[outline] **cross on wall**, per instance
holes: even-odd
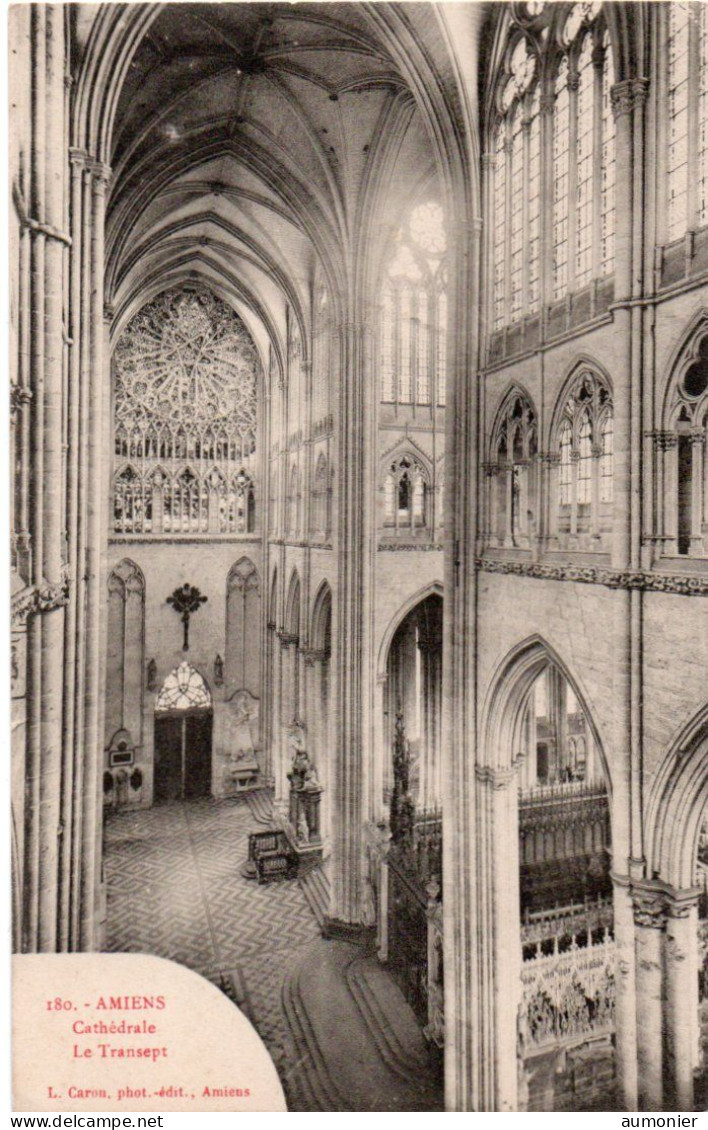
[[[182,650],[186,652],[189,648],[189,625],[191,615],[199,610],[200,606],[208,600],[207,596],[201,594],[198,588],[186,582],[181,586],[175,589],[166,602],[171,605],[180,616],[183,627],[183,643]]]

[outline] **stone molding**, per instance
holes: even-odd
[[[377,547],[378,551],[395,552],[421,551],[426,552],[437,552],[442,551],[443,547],[441,543],[408,543],[400,544],[383,542],[379,542]]]
[[[696,888],[678,890],[657,881],[650,883],[632,885],[631,892],[635,924],[649,928],[664,929],[668,919],[677,920],[687,920],[697,905],[700,889]]]
[[[495,559],[476,558],[476,568],[482,572],[529,577],[533,579],[598,584],[613,589],[671,593],[681,595],[708,595],[708,576],[657,573],[645,571],[625,571],[593,566],[540,564],[535,562],[506,561]]]
[[[45,581],[39,586],[27,586],[11,597],[11,624],[13,628],[21,627],[26,621],[29,615],[39,612],[49,611],[67,605],[69,597],[69,579],[65,576],[61,582],[52,584]]]

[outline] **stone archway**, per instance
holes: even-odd
[[[637,949],[643,974],[637,981],[639,1091],[643,1109],[694,1109],[697,1098],[705,1094],[708,1065],[704,1062],[702,1046],[708,1032],[708,987],[700,969],[706,958],[708,934],[708,899],[705,888],[707,871],[699,870],[699,846],[708,815],[708,702],[677,733],[658,773],[647,806],[647,874],[652,878],[633,887]],[[701,1037],[701,1012],[705,1033]],[[698,881],[703,874],[703,892]]]
[[[553,1109],[559,1066],[565,1060],[566,1046],[602,1039],[611,1047],[614,964],[612,891],[609,875],[609,784],[602,744],[584,696],[561,658],[542,637],[533,637],[520,644],[497,665],[484,708],[476,773],[479,853],[486,863],[479,876],[482,975],[489,997],[492,1085],[495,1110]],[[578,738],[593,752],[593,771],[577,765]],[[552,908],[555,881],[564,906]],[[598,901],[591,913],[584,905],[589,892]]]

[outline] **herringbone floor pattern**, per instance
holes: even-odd
[[[105,873],[107,889],[106,949],[111,952],[143,952],[175,960],[212,981],[232,998],[253,1022],[267,1046],[286,1089],[290,1109],[298,1109],[297,1096],[290,1084],[298,1059],[280,1001],[284,977],[295,966],[302,948],[319,936],[318,925],[298,883],[288,882],[262,886],[242,878],[239,868],[246,858],[249,832],[260,829],[244,799],[217,801],[209,799],[186,803],[176,802],[141,811],[111,815],[105,826]]]

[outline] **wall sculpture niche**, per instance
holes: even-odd
[[[106,690],[105,744],[108,749],[112,736],[119,730],[128,731],[136,747],[142,743],[144,649],[145,581],[142,572],[134,562],[125,559],[114,568],[108,579],[108,614]]]
[[[230,570],[227,581],[226,608],[226,642],[225,697],[229,700],[237,690],[246,690],[255,698],[260,698],[260,670],[261,664],[260,611],[261,600],[259,574],[253,562],[244,556]]]

